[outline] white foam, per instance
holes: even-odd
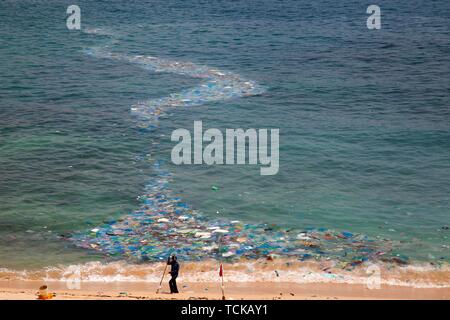
[[[130,264],[122,261],[108,263],[94,262],[65,266],[48,267],[37,271],[23,271],[0,268],[0,279],[19,280],[70,281],[77,279],[81,282],[158,282],[164,266],[160,263],[140,264]],[[232,265],[239,270],[230,270],[230,266],[224,266],[226,276],[225,282],[288,282],[301,284],[312,283],[318,283],[367,284],[368,277],[354,272],[331,273],[314,270],[308,267],[300,267],[287,269],[261,268],[260,262],[250,261]],[[213,282],[218,280],[217,262],[212,262],[199,263],[197,268],[195,263],[190,264],[189,268],[184,269],[179,281],[198,282]],[[418,288],[450,288],[450,281],[434,282],[424,280],[402,280],[396,277],[396,271],[381,277],[381,284],[388,285],[413,287]],[[399,272],[408,272],[408,267],[399,268]],[[211,249],[204,247],[205,250]],[[416,268],[412,267],[415,272]]]

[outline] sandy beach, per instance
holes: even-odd
[[[225,288],[225,295],[227,300],[335,300],[372,299],[450,299],[450,288],[416,288],[401,286],[394,286],[382,285],[380,289],[368,289],[365,285],[345,284],[303,284],[258,282],[260,283],[226,283]],[[179,283],[180,294],[169,294],[167,283],[163,286],[161,292],[156,294],[158,283],[127,282],[117,283],[83,283],[80,289],[68,289],[64,283],[58,282],[47,282],[50,292],[56,293],[54,300],[172,300],[218,300],[222,298],[220,286],[216,283]],[[0,281],[0,300],[35,300],[37,291],[42,282],[38,281]]]
[[[378,284],[370,280],[367,274],[367,266],[361,266],[348,270],[339,269],[329,261],[307,263],[277,259],[272,261],[263,260],[224,264],[224,286],[226,300],[248,300],[252,299],[265,300],[356,299],[450,299],[450,271],[446,268],[430,268],[415,266],[398,267],[385,265],[380,268],[380,276]],[[56,293],[55,300],[84,300],[97,299],[106,300],[115,299],[196,300],[215,300],[222,299],[221,280],[215,269],[217,262],[212,260],[200,262],[186,262],[182,264],[182,272],[177,280],[180,294],[170,294],[168,285],[169,275],[165,276],[161,290],[156,294],[164,266],[160,263],[134,265],[123,262],[100,263],[94,262],[77,266],[79,278],[72,277],[76,266],[42,269],[34,272],[0,271],[0,300],[37,299],[36,293],[41,285],[48,285],[48,293]]]

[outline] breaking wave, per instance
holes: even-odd
[[[281,259],[274,261],[261,260],[243,261],[231,264],[224,264],[225,276],[225,282],[269,282],[273,283],[286,282],[302,284],[315,283],[367,284],[370,279],[365,268],[361,267],[351,272],[335,268],[332,262],[327,261],[315,262],[302,262]],[[93,262],[76,265],[50,267],[34,271],[15,271],[7,269],[0,269],[0,281],[26,281],[31,280],[71,282],[79,281],[83,283],[92,282],[133,282],[158,283],[165,265],[161,263],[133,264],[121,261],[107,263]],[[392,269],[385,265],[380,265],[380,285],[404,286],[418,288],[449,288],[448,278],[450,273],[450,268],[437,269],[422,265],[409,266]],[[207,260],[200,262],[183,262],[182,267],[183,271],[179,278],[180,282],[218,282],[218,264],[216,260]]]

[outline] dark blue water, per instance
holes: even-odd
[[[174,174],[172,188],[194,208],[209,216],[302,227],[312,226],[345,230],[396,240],[399,251],[418,260],[435,261],[449,256],[450,190],[450,79],[450,4],[446,1],[381,1],[382,30],[367,30],[367,1],[149,1],[77,1],[81,9],[82,31],[66,30],[65,11],[71,1],[6,1],[0,2],[0,264],[7,267],[27,267],[83,261],[98,258],[60,240],[57,235],[87,230],[104,220],[125,214],[138,207],[137,197],[152,174],[152,164],[155,159],[170,160],[172,130],[180,128],[192,129],[193,120],[202,120],[205,128],[280,128],[280,172],[274,176],[260,176],[258,166],[176,166],[167,161],[166,168]],[[103,28],[119,39],[109,50],[124,55],[148,55],[225,70],[254,81],[266,89],[261,95],[214,101],[192,107],[171,109],[152,131],[140,129],[129,109],[136,102],[164,97],[199,85],[200,79],[168,72],[150,72],[130,63],[86,55],[85,48],[107,44],[108,39],[83,32],[87,28]]]

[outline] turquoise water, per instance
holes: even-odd
[[[332,2],[282,1],[278,2],[150,1],[77,2],[82,12],[82,31],[68,31],[65,25],[65,11],[71,1],[1,1],[0,13],[0,266],[15,268],[34,267],[104,258],[62,240],[57,236],[90,230],[105,220],[114,219],[140,207],[138,197],[154,173],[153,160],[166,160],[164,167],[174,176],[170,188],[187,203],[210,218],[238,219],[251,223],[271,223],[298,228],[319,227],[343,230],[396,240],[396,251],[422,261],[448,260],[449,255],[450,183],[449,75],[450,68],[449,5],[447,1],[424,2],[420,1],[382,2],[382,30],[369,32],[365,25],[367,2],[347,1],[338,7]],[[121,55],[147,55],[221,69],[251,80],[265,88],[262,94],[172,109],[159,119],[157,128],[151,131],[140,128],[130,109],[137,102],[164,97],[200,85],[201,79],[169,72],[153,72],[123,61],[99,58],[85,53],[86,48],[108,45],[110,38],[85,32],[89,28],[102,28],[119,40],[109,50]],[[202,120],[205,128],[280,128],[280,172],[275,176],[260,176],[258,166],[175,166],[170,163],[171,131],[178,128],[192,129],[194,120]]]

